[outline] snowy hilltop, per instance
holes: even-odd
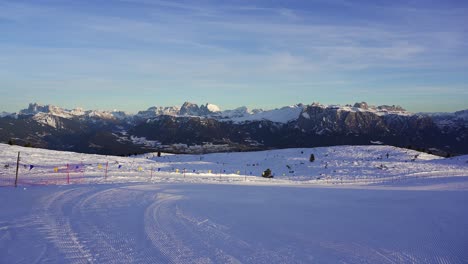
[[[251,152],[218,153],[199,155],[179,155],[148,153],[132,157],[120,157],[84,154],[29,148],[0,144],[0,158],[2,162],[0,170],[1,185],[13,185],[17,155],[21,151],[19,176],[21,184],[40,184],[44,181],[51,184],[65,184],[67,174],[72,182],[117,181],[182,181],[218,180],[218,176],[230,181],[262,181],[262,174],[266,169],[270,169],[275,180],[281,183],[298,184],[323,184],[330,183],[353,184],[367,184],[399,180],[413,180],[421,177],[425,178],[463,176],[468,176],[468,156],[461,156],[453,158],[444,158],[421,152],[388,146],[347,146],[308,148],[300,148]]]

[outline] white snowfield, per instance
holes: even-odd
[[[148,154],[130,158],[92,155],[18,147],[0,144],[0,202],[0,263],[468,263],[468,155],[447,159],[413,151],[387,146],[347,146],[320,148],[276,150],[246,153],[225,153],[201,155],[164,155]],[[18,150],[21,154],[18,187],[13,188]],[[266,179],[259,176],[268,167],[276,176],[272,179]],[[308,161],[311,153],[316,157],[314,162]]]
[[[394,183],[398,181],[408,182],[415,179],[454,176],[468,176],[468,155],[448,159],[411,150],[388,146],[345,146],[274,150],[254,152],[239,152],[198,155],[178,155],[164,154],[160,157],[153,153],[131,157],[124,157],[95,155],[30,148],[0,144],[0,186],[9,186],[14,185],[17,155],[21,151],[18,183],[22,185],[65,184],[69,181],[73,183],[109,183],[132,182],[209,182],[222,183],[255,184],[326,185],[344,184],[348,185],[359,184]],[[261,178],[262,172],[269,168],[272,172],[274,179]],[[315,158],[314,162],[309,161],[311,153]]]
[[[302,105],[294,105],[292,106],[287,106],[277,109],[262,111],[264,110],[260,110],[253,112],[247,112],[240,116],[235,117],[230,117],[227,119],[222,119],[219,121],[232,121],[236,123],[241,123],[249,121],[257,121],[266,120],[278,123],[287,123],[294,120],[298,119],[298,118],[301,113],[306,107]],[[230,113],[232,111],[226,111],[221,114],[222,116]]]

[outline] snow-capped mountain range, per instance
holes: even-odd
[[[18,114],[2,112],[0,117],[21,115],[26,116],[35,116],[37,120],[47,125],[54,125],[45,121],[45,116],[53,116],[65,118],[92,118],[125,120],[126,119],[149,119],[164,115],[175,116],[173,117],[190,116],[207,117],[216,119],[222,121],[230,121],[238,123],[252,121],[258,121],[265,120],[284,124],[297,119],[302,114],[306,119],[308,114],[303,112],[307,106],[303,104],[292,105],[270,110],[256,109],[251,110],[244,106],[231,110],[227,110],[221,111],[221,108],[216,105],[207,103],[199,106],[193,103],[185,102],[181,107],[175,106],[163,107],[165,106],[154,106],[144,110],[140,111],[136,114],[132,114],[122,111],[115,110],[111,111],[91,110],[84,110],[81,108],[76,108],[71,110],[51,105],[42,105],[35,103],[29,104],[28,108],[21,110]],[[348,105],[343,106],[337,105],[325,105],[318,103],[313,103],[312,106],[319,107],[323,109],[332,109],[337,111],[352,112],[368,112],[376,114],[380,116],[392,114],[395,115],[412,115],[400,106],[390,106],[386,105],[380,106],[369,106],[364,102],[354,104],[354,106]]]
[[[66,118],[83,117],[91,118],[114,119],[124,119],[129,116],[126,112],[116,110],[112,111],[86,110],[86,111],[81,108],[76,108],[72,110],[65,109],[57,106],[49,105],[42,105],[35,103],[31,103],[28,108],[23,110],[19,111],[18,115],[23,115],[27,116],[30,115],[35,116],[39,115],[40,116],[49,115]]]
[[[339,145],[371,144],[377,142],[398,146],[408,146],[427,149],[431,148],[435,151],[464,154],[468,153],[468,110],[459,111],[454,113],[411,113],[399,106],[390,105],[374,106],[362,102],[351,105],[325,105],[318,103],[293,105],[270,110],[252,109],[241,107],[231,110],[222,110],[214,104],[198,104],[186,102],[181,106],[173,106],[169,107],[157,106],[132,114],[121,111],[84,110],[80,107],[70,110],[56,106],[33,103],[25,109],[13,114],[3,112],[0,116],[0,142],[16,141],[19,145],[29,143],[39,146],[54,149],[106,154],[124,154],[163,149],[176,152],[205,152],[235,150],[248,150],[293,147]]]

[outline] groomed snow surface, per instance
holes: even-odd
[[[0,192],[0,263],[468,263],[468,156],[462,156],[449,159],[387,146],[348,146],[306,149],[292,149],[245,153],[228,153],[201,155],[162,155],[150,154],[128,158],[80,154],[0,145],[0,177],[2,186]],[[12,187],[18,150],[21,154],[18,188]],[[274,179],[261,178],[259,173],[268,167],[276,174]],[[315,157],[315,162],[308,162],[311,152]]]

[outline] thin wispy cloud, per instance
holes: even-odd
[[[255,97],[264,96],[266,86],[273,90],[294,89],[291,93],[303,94],[304,102],[329,100],[331,94],[347,93],[350,87],[375,85],[373,96],[357,95],[349,100],[392,100],[391,91],[384,90],[391,78],[393,86],[412,87],[425,87],[427,79],[420,77],[428,73],[439,78],[430,86],[440,86],[440,82],[447,81],[447,87],[464,85],[466,78],[462,73],[468,68],[467,33],[461,23],[467,19],[462,16],[467,7],[446,5],[434,7],[418,3],[408,6],[396,4],[381,5],[354,1],[298,1],[285,6],[262,1],[241,1],[228,3],[176,1],[122,0],[103,3],[65,1],[61,2],[11,1],[0,1],[0,29],[3,33],[0,45],[0,90],[12,83],[21,90],[34,92],[39,87],[43,92],[37,94],[44,97],[60,90],[66,96],[72,96],[79,89],[92,90],[96,93],[106,93],[114,87],[134,98],[138,98],[137,89],[159,93],[169,89],[186,93],[186,97],[196,97],[197,93],[209,94],[205,98],[226,108],[241,105],[243,101],[233,102],[226,94],[228,88],[237,87],[239,93]],[[290,104],[298,96],[280,97],[270,93],[268,106]],[[187,99],[182,94],[180,99],[171,101],[143,98],[144,105],[177,104]],[[447,102],[448,107],[464,107],[463,93],[459,102]],[[265,107],[268,103],[258,102],[258,107]],[[341,98],[334,103],[349,103]],[[413,93],[424,93],[424,90],[414,89]],[[299,86],[293,83],[311,84]]]

